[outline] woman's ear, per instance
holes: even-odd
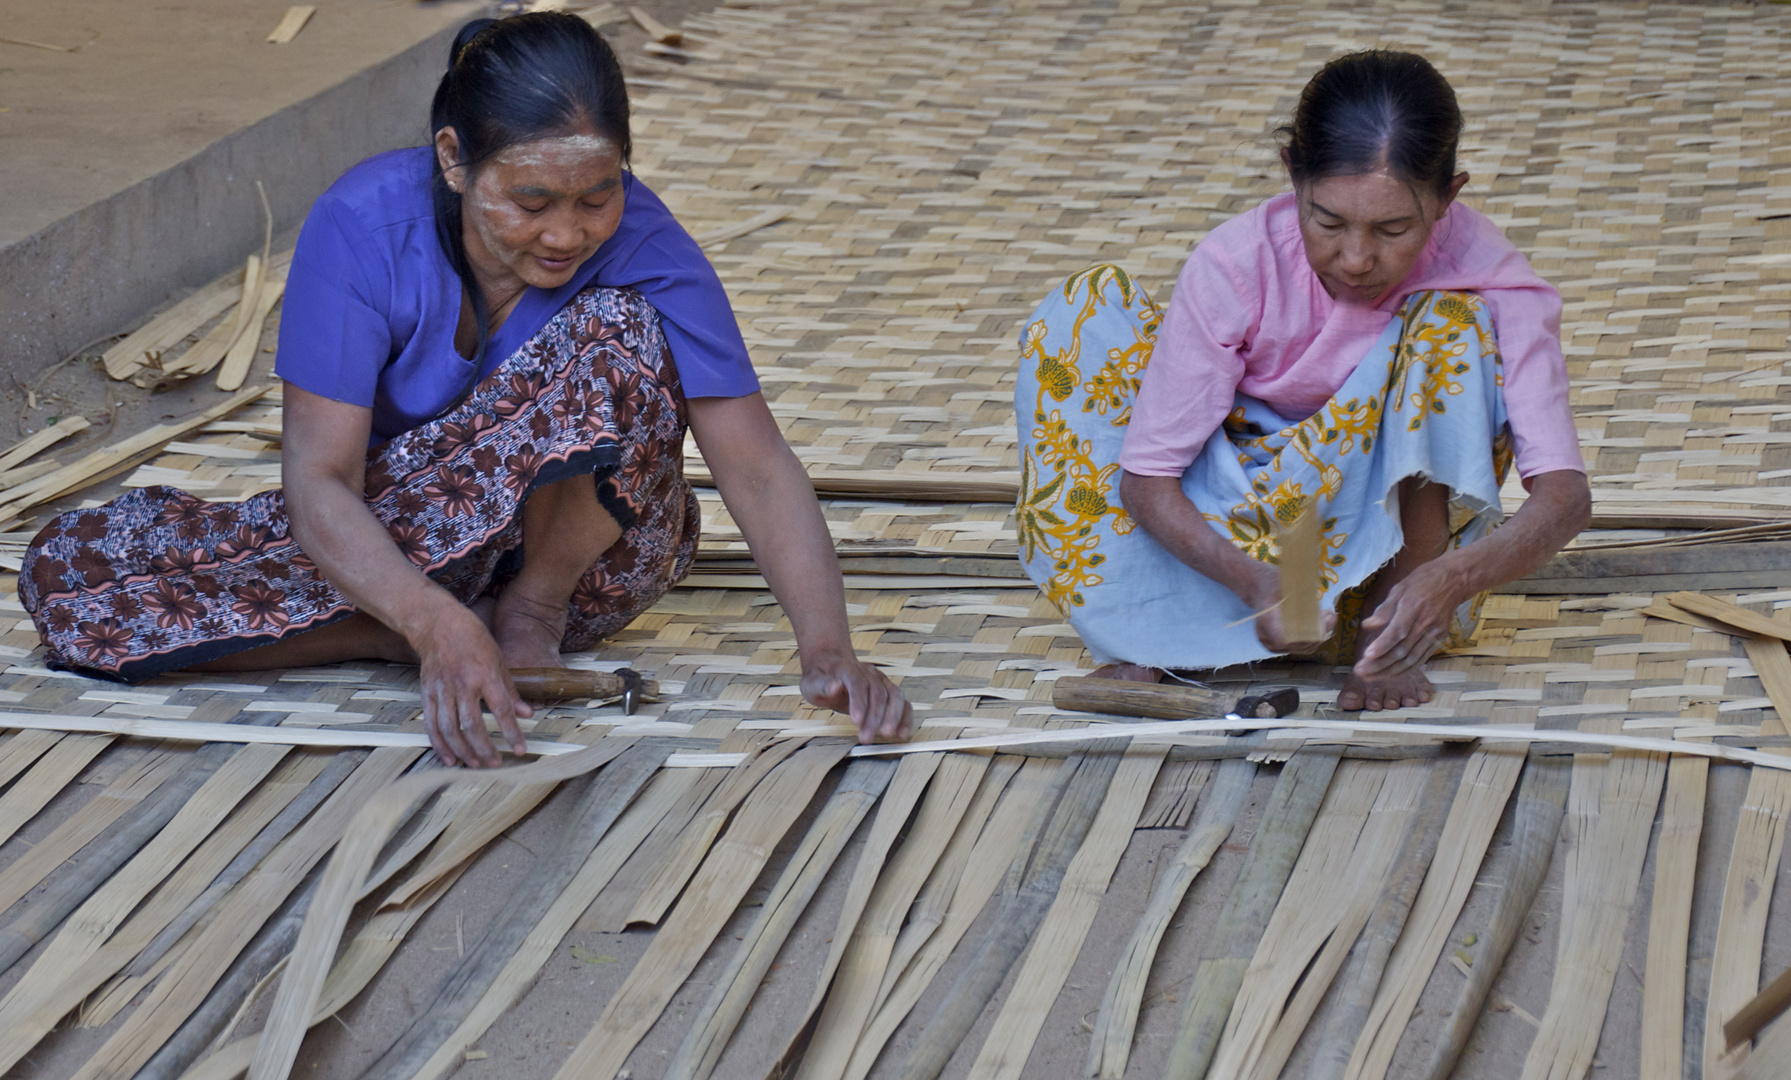
[[[459,182],[450,174],[461,167],[459,142],[457,131],[451,126],[446,126],[435,133],[434,146],[439,165],[450,188],[458,192],[460,188]]]
[[[1439,201],[1437,209],[1439,219],[1449,207],[1469,180],[1470,174],[1465,170],[1453,176]]]

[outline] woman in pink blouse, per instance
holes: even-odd
[[[1113,266],[1082,272],[1044,303],[1025,331],[1017,404],[1027,465],[1020,505],[1022,555],[1035,579],[1066,613],[1109,675],[1155,681],[1164,669],[1211,668],[1282,653],[1328,653],[1353,664],[1337,700],[1345,710],[1418,706],[1432,696],[1421,666],[1441,646],[1472,631],[1479,596],[1540,566],[1587,524],[1591,499],[1576,440],[1559,337],[1560,298],[1484,215],[1454,201],[1470,177],[1455,168],[1461,116],[1451,87],[1422,56],[1378,50],[1336,58],[1308,83],[1282,141],[1293,189],[1215,228],[1187,260],[1165,313]],[[1288,640],[1280,622],[1276,532],[1315,501],[1321,521],[1326,642]],[[1497,490],[1513,458],[1530,498],[1502,525]]]

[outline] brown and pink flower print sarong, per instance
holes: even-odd
[[[368,504],[410,560],[464,603],[498,588],[522,566],[521,508],[534,488],[580,474],[593,476],[600,502],[624,528],[623,536],[586,573],[572,596],[563,649],[581,649],[629,624],[687,573],[700,535],[699,507],[681,472],[686,403],[654,309],[633,290],[593,288],[580,293],[540,332],[446,414],[369,451],[365,493]],[[345,618],[356,611],[291,540],[282,492],[272,491],[240,502],[209,503],[176,488],[137,489],[104,506],[64,514],[40,532],[25,557],[20,594],[47,645],[50,665],[133,682],[274,641]]]

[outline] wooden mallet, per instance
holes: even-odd
[[[510,676],[517,691],[526,701],[547,702],[577,699],[621,699],[625,715],[632,715],[641,701],[658,701],[659,686],[656,680],[645,678],[632,669],[622,668],[612,673],[568,668],[537,667],[511,669]]]

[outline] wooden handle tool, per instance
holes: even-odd
[[[579,669],[540,667],[511,669],[510,674],[517,691],[526,700],[540,702],[590,698],[601,699],[622,699],[625,713],[632,715],[637,702],[658,700],[659,686],[655,680],[645,678],[631,669],[624,668],[612,673]]]
[[[1163,683],[1156,684],[1090,677],[1071,677],[1057,679],[1053,689],[1053,704],[1061,709],[1160,719],[1190,719],[1217,718],[1232,714],[1253,718],[1278,718],[1291,714],[1299,705],[1298,691],[1290,687],[1237,698],[1222,692],[1200,687]]]

